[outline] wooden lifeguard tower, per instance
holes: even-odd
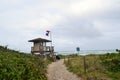
[[[31,52],[32,54],[43,55],[49,55],[51,57],[55,56],[54,55],[54,47],[52,46],[47,46],[47,43],[52,41],[50,40],[49,40],[41,38],[38,38],[30,40],[27,42],[33,42],[33,47],[31,47]]]

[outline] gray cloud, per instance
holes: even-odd
[[[52,31],[53,43],[55,46],[56,51],[73,50],[77,46],[81,46],[82,49],[105,49],[109,48],[113,49],[116,48],[120,48],[119,44],[120,34],[119,32],[120,28],[120,9],[120,1],[118,0],[90,0],[92,1],[86,0],[58,0],[54,0],[50,1],[46,0],[34,0],[36,1],[29,0],[23,1],[25,0],[11,0],[13,1],[5,0],[1,0],[0,3],[0,33],[1,35],[0,40],[0,44],[6,45],[10,45],[10,48],[18,49],[19,50],[29,52],[30,50],[31,43],[27,43],[27,40],[38,37],[42,37],[47,38],[45,35],[45,31],[47,30],[51,30]]]
[[[80,37],[92,38],[97,37],[102,35],[99,31],[99,30],[95,28],[95,26],[92,22],[84,21],[80,19],[72,19],[68,20],[66,23],[62,23],[56,26],[59,26],[53,29],[56,34],[56,38],[57,36],[57,32],[59,37],[64,37],[69,39],[70,38],[74,39],[75,38],[82,38]]]

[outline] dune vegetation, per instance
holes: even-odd
[[[51,62],[50,60],[46,60],[46,62],[44,59],[37,56],[34,56],[29,54],[21,53],[21,52],[9,49],[7,49],[7,47],[0,46],[0,80],[47,80],[46,73],[47,64]]]
[[[120,53],[106,53],[108,54],[94,55],[87,55],[84,57],[85,56],[71,55],[67,56],[70,58],[67,58],[64,62],[70,72],[72,72],[76,74],[80,77],[81,77],[85,80],[120,80]],[[84,58],[85,60],[85,65],[84,62]]]

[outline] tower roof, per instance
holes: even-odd
[[[51,40],[49,40],[41,38],[36,38],[28,41],[29,42],[51,42]]]

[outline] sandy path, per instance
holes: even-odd
[[[47,69],[48,75],[47,73],[48,80],[83,80],[79,78],[75,75],[67,70],[67,69],[63,63],[64,60],[59,60],[61,61],[54,62],[48,66],[48,71]]]

